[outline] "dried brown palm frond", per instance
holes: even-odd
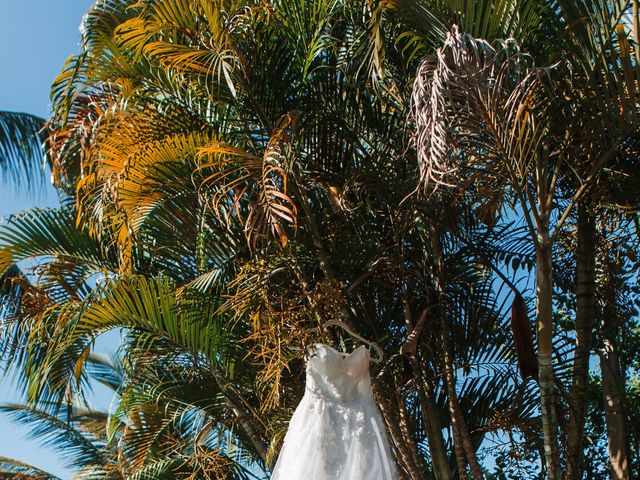
[[[284,378],[285,373],[293,374],[291,367],[294,361],[303,359],[309,346],[316,342],[333,343],[332,337],[322,327],[323,320],[339,318],[346,307],[343,292],[331,282],[325,281],[318,282],[310,292],[305,292],[300,289],[284,291],[279,288],[269,288],[269,281],[262,283],[265,289],[260,296],[266,302],[260,305],[254,304],[249,310],[253,328],[253,332],[242,340],[247,346],[246,358],[251,360],[259,369],[256,379],[256,385],[261,404],[261,411],[269,411],[281,406],[282,394],[286,385]]]
[[[197,480],[201,479],[208,480],[224,480],[235,477],[235,465],[227,455],[222,454],[219,450],[202,448],[202,446],[196,445],[194,453],[187,457],[188,470],[184,473],[179,475],[179,478],[186,480]]]
[[[299,113],[294,111],[286,114],[280,118],[271,134],[268,145],[263,156],[260,197],[256,204],[256,208],[252,208],[245,225],[245,230],[254,249],[259,236],[270,233],[280,240],[283,247],[287,245],[287,236],[283,228],[282,221],[296,226],[297,208],[291,197],[287,193],[287,164],[292,154],[292,136],[297,128]]]
[[[48,149],[47,153],[52,164],[53,182],[57,187],[71,192],[77,180],[83,173],[83,163],[88,155],[94,139],[95,128],[113,109],[117,100],[115,90],[106,86],[99,90],[84,93],[77,96],[64,120],[58,118],[52,119],[47,122],[48,135],[47,140]]]
[[[303,312],[293,309],[289,311],[273,312],[272,315],[258,314],[255,319],[259,321],[262,326],[242,340],[247,346],[245,359],[249,360],[259,369],[256,376],[256,388],[255,392],[260,401],[260,412],[266,412],[281,406],[283,394],[283,377],[286,372],[290,372],[292,361],[300,358],[308,341],[309,336],[306,332],[307,319]]]
[[[289,370],[291,361],[302,358],[305,346],[309,343],[310,335],[309,307],[306,293],[295,283],[291,283],[287,288],[283,288],[283,284],[292,281],[290,267],[284,259],[276,264],[269,264],[261,260],[245,264],[229,286],[229,294],[225,302],[220,308],[220,312],[230,312],[237,319],[242,321],[250,326],[250,331],[242,340],[245,351],[244,359],[250,361],[257,369],[255,392],[259,398],[261,411],[272,410],[280,405],[282,392],[282,375]]]
[[[525,381],[530,377],[537,379],[538,375],[538,363],[536,354],[533,344],[533,333],[529,319],[527,314],[525,301],[519,293],[514,299],[512,305],[511,326],[518,359],[518,365],[521,377]]]
[[[435,54],[424,58],[418,70],[412,93],[412,113],[416,131],[412,141],[417,151],[420,170],[420,187],[425,190],[442,186],[458,186],[462,179],[477,172],[499,178],[505,175],[521,178],[527,169],[542,139],[547,127],[542,119],[546,105],[544,101],[544,82],[547,70],[536,68],[529,56],[521,52],[516,42],[512,39],[492,43],[461,33],[455,25]]]
[[[296,226],[297,216],[297,208],[293,200],[287,193],[288,172],[292,154],[292,138],[297,128],[299,113],[294,111],[281,116],[272,132],[267,145],[261,155],[252,154],[236,147],[218,142],[213,142],[199,150],[199,154],[206,160],[198,167],[203,171],[211,170],[215,171],[203,179],[203,187],[212,191],[213,211],[225,210],[227,222],[234,215],[243,219],[243,203],[247,204],[247,212],[244,221],[245,236],[250,247],[255,249],[259,239],[271,237],[278,238],[283,248],[287,243],[288,237],[284,228],[284,223]]]
[[[300,267],[295,263],[301,261],[293,256],[285,256],[270,262],[261,259],[245,263],[236,276],[227,286],[226,301],[219,307],[219,312],[231,314],[234,319],[250,327],[249,333],[241,340],[246,353],[244,359],[250,361],[257,369],[255,391],[259,398],[261,412],[270,411],[282,406],[283,394],[291,385],[286,377],[297,372],[291,370],[293,363],[302,360],[308,346],[317,341],[332,343],[331,336],[320,328],[322,321],[340,317],[347,308],[343,286],[327,280],[318,281],[313,287],[305,286],[297,279],[296,270]]]

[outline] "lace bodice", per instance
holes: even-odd
[[[371,388],[369,372],[369,352],[363,345],[344,358],[336,349],[324,344],[317,344],[310,348],[309,358],[307,362],[306,383],[306,390],[313,394],[323,397],[327,400],[346,406],[359,400],[369,400],[371,396]]]

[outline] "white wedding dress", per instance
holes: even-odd
[[[316,344],[312,349],[306,368],[306,384],[304,396],[292,416],[284,442],[270,480],[397,480],[397,473],[387,440],[381,415],[372,397],[369,369],[369,352],[363,345],[344,358],[338,351],[325,344]]]

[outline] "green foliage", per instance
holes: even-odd
[[[42,187],[45,179],[45,168],[47,164],[42,147],[45,136],[42,132],[44,128],[44,120],[31,114],[0,111],[0,167],[1,179],[6,182],[10,181],[18,187],[34,194],[38,187]]]

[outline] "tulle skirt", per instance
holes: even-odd
[[[390,452],[382,419],[379,410],[372,399],[360,399],[356,402],[346,405],[331,401],[319,395],[307,391],[292,416],[283,445],[270,480],[397,480],[397,475],[394,462]]]

